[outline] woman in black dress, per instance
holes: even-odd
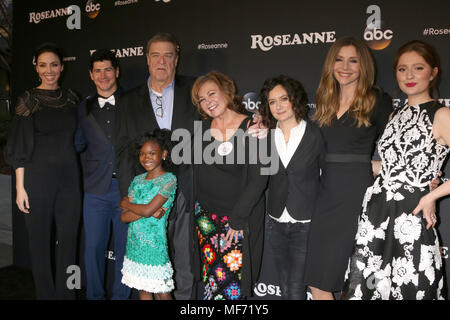
[[[194,157],[201,155],[201,161],[194,161],[194,178],[195,220],[197,244],[201,257],[202,278],[205,285],[204,300],[214,299],[239,300],[251,295],[253,286],[257,279],[261,263],[264,225],[264,190],[267,184],[267,175],[261,175],[260,166],[252,157],[259,153],[255,150],[250,151],[250,140],[258,143],[268,139],[258,139],[250,137],[245,133],[251,122],[251,118],[243,114],[242,99],[236,95],[236,89],[232,79],[221,73],[213,71],[196,79],[192,89],[192,100],[205,120],[202,123],[202,130],[197,130],[194,134],[194,142],[200,133],[202,142],[201,149],[194,148]]]
[[[333,292],[340,292],[343,287],[348,258],[351,254],[364,192],[374,179],[371,161],[377,137],[382,133],[392,110],[392,105],[390,97],[374,87],[375,69],[374,63],[370,50],[363,41],[352,37],[338,39],[329,50],[323,69],[321,80],[316,95],[317,109],[314,116],[322,132],[325,141],[327,153],[325,159],[325,165],[322,171],[321,183],[316,210],[312,219],[308,244],[305,278],[305,283],[309,285],[314,299],[333,299]]]
[[[25,215],[25,222],[28,233],[30,254],[37,299],[75,299],[75,292],[67,287],[68,267],[76,264],[77,235],[79,222],[81,201],[80,174],[74,144],[74,135],[77,125],[76,107],[79,101],[73,91],[60,88],[58,83],[63,67],[63,58],[59,49],[54,44],[44,44],[38,48],[34,56],[35,68],[38,74],[40,83],[37,87],[26,91],[19,96],[5,152],[6,159],[14,167],[16,175],[17,206]],[[52,274],[52,226],[53,220],[56,226],[55,275]]]

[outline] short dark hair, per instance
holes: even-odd
[[[63,59],[64,57],[60,48],[55,44],[50,42],[46,42],[39,45],[35,50],[35,52],[33,58],[33,64],[37,64],[38,57],[42,54],[48,52],[54,53],[59,59],[61,64],[65,64],[64,63]]]
[[[89,64],[89,70],[93,71],[93,66],[95,62],[100,61],[110,61],[115,70],[119,67],[119,62],[115,55],[111,50],[107,49],[99,49],[94,52],[90,57]]]
[[[156,130],[146,132],[135,139],[135,152],[134,159],[136,160],[135,165],[139,168],[142,166],[139,162],[139,154],[141,149],[143,145],[149,141],[154,142],[158,144],[162,151],[167,150],[168,152],[167,156],[162,164],[163,169],[167,172],[173,172],[174,166],[171,157],[171,153],[173,146],[171,139],[172,132],[167,129],[154,129]]]
[[[180,47],[179,43],[175,37],[171,34],[166,32],[157,32],[147,43],[147,48],[146,46],[147,54],[149,53],[149,49],[152,43],[157,42],[168,42],[172,43],[175,49],[176,54],[179,58],[180,52]]]
[[[307,107],[308,99],[307,94],[303,86],[299,81],[284,75],[280,75],[267,79],[264,83],[260,92],[261,104],[259,108],[259,111],[262,117],[263,124],[267,127],[271,128],[275,128],[277,122],[271,113],[268,101],[269,92],[279,85],[280,85],[286,90],[294,112],[297,123],[307,116],[308,110],[308,105]]]

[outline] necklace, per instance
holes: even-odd
[[[225,156],[231,153],[233,149],[233,145],[231,142],[227,141],[220,143],[217,150],[219,155],[221,156]]]

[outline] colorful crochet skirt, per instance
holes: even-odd
[[[200,207],[198,201],[195,205],[195,214],[196,226],[200,248],[203,269],[202,274],[205,288],[203,300],[243,300],[241,290],[242,248],[242,238],[237,243],[231,242],[226,242],[225,239],[228,229],[228,217],[208,212]]]

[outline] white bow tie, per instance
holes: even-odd
[[[105,99],[101,97],[98,97],[98,101],[100,108],[103,108],[106,103],[110,103],[111,105],[115,105],[115,99],[114,95],[111,95],[109,98]]]

